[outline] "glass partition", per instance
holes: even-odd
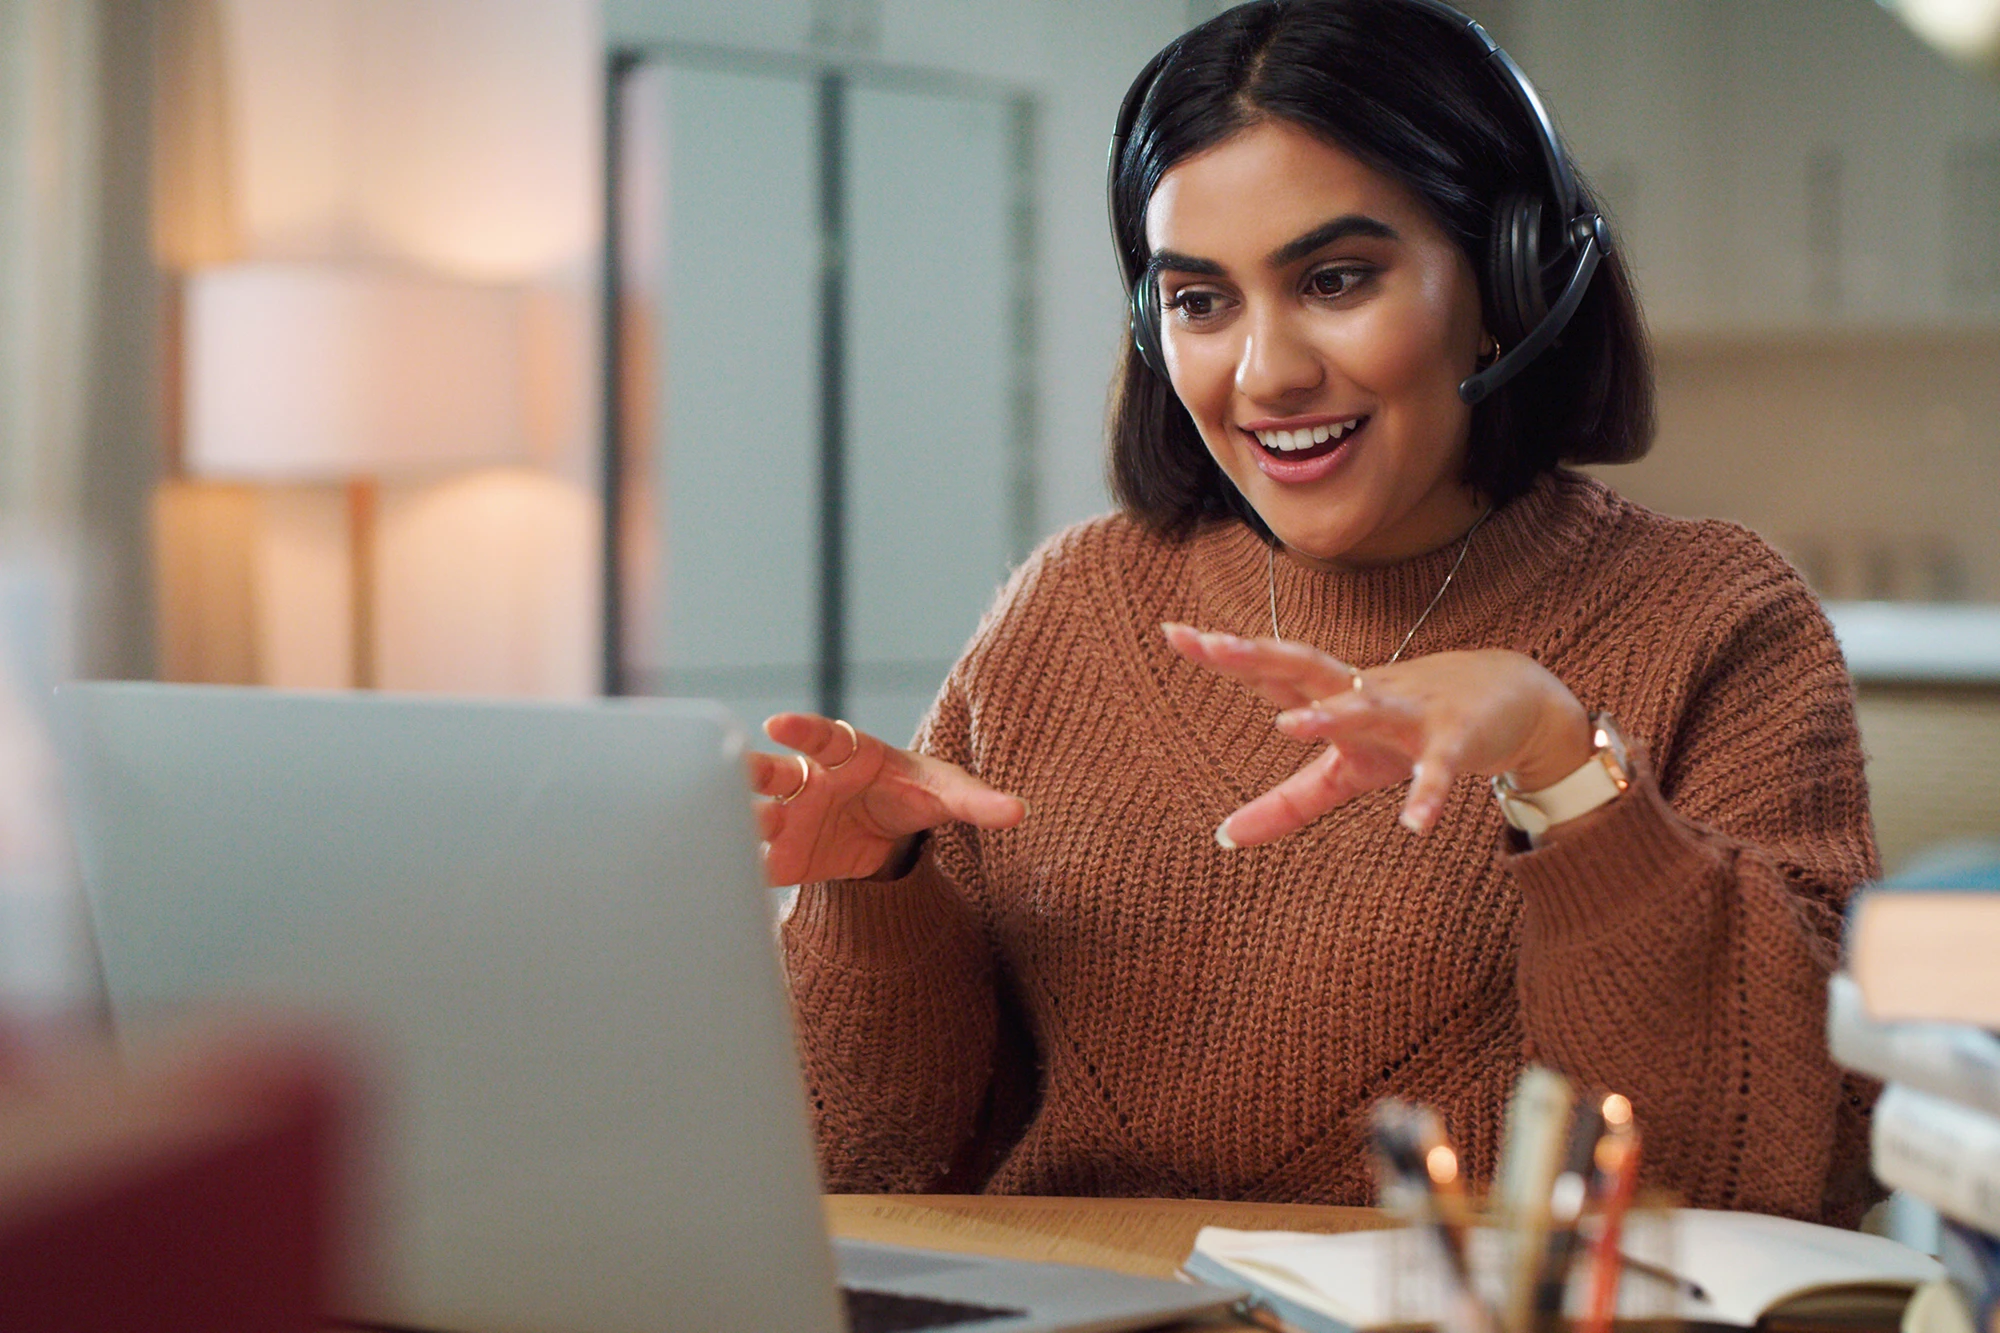
[[[860,88],[851,97],[844,170],[850,200],[845,333],[849,390],[847,567],[850,583],[846,644],[851,665],[845,707],[855,724],[900,741],[909,734],[1006,572],[1021,507],[1010,399],[1016,375],[1010,320],[1010,107],[990,99]]]
[[[820,435],[815,101],[811,86],[795,78],[654,64],[633,70],[626,83],[621,364],[626,370],[622,536],[622,692],[722,697],[746,719],[810,702],[817,645],[816,486]]]
[[[751,726],[772,710],[806,707],[837,714],[898,743],[908,738],[1008,567],[1034,533],[1027,288],[1029,104],[1009,89],[918,71],[836,67],[787,58],[669,49],[629,53],[613,61],[613,254],[614,552],[607,684],[613,692],[718,697]]]

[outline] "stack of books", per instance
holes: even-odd
[[[1874,1111],[1871,1149],[1874,1172],[1881,1182],[1933,1206],[1940,1215],[1939,1254],[1949,1277],[1920,1292],[1904,1322],[1905,1333],[2000,1333],[2000,857],[1950,859],[1869,888],[1857,898],[1848,923],[1848,970],[1830,981],[1829,1040],[1834,1060],[1888,1084]]]

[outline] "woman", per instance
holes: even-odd
[[[1185,34],[1139,78],[1112,146],[1112,224],[1136,311],[1110,432],[1119,513],[1058,534],[1016,572],[947,681],[911,752],[806,714],[773,717],[766,731],[798,754],[752,760],[773,883],[806,881],[783,932],[828,1186],[1368,1202],[1364,1130],[1370,1104],[1390,1094],[1438,1107],[1474,1176],[1490,1178],[1507,1089],[1531,1059],[1630,1097],[1648,1133],[1649,1176],[1692,1202],[1852,1223],[1867,1201],[1864,1096],[1829,1064],[1821,1032],[1824,990],[1849,889],[1877,871],[1848,680],[1815,600],[1780,558],[1741,528],[1657,517],[1560,465],[1636,458],[1651,438],[1651,368],[1627,277],[1523,91],[1457,15],[1421,0],[1258,0]],[[1546,289],[1524,293],[1504,254],[1527,231],[1556,251]],[[1551,347],[1541,305],[1563,306],[1574,312]]]

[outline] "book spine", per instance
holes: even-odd
[[[1904,1085],[1891,1084],[1875,1107],[1871,1136],[1872,1162],[1877,1179],[1891,1188],[1902,1189],[1929,1202],[1943,1214],[1987,1231],[2000,1231],[2000,1119]]]
[[[1837,973],[1829,981],[1828,1036],[1832,1057],[1841,1065],[1889,1082],[1899,1083],[1992,1113],[2000,1115],[2000,1036],[1968,1025],[1917,1022],[1887,1023],[1869,1017],[1858,984],[1846,973]]]

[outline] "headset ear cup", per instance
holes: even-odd
[[[1544,281],[1544,266],[1542,252],[1542,226],[1544,206],[1540,196],[1526,196],[1516,215],[1516,234],[1513,250],[1513,272],[1517,290],[1516,306],[1523,328],[1523,335],[1532,330],[1546,318],[1549,309]]]
[[[1515,344],[1519,335],[1519,321],[1514,305],[1514,285],[1512,275],[1511,246],[1513,224],[1512,207],[1516,196],[1502,196],[1495,206],[1490,227],[1486,275],[1490,309],[1491,330],[1504,348]]]
[[[1158,283],[1142,277],[1132,290],[1129,321],[1133,343],[1146,365],[1164,381],[1169,379],[1161,343]]]
[[[1546,296],[1542,287],[1541,236],[1542,201],[1536,196],[1518,193],[1503,196],[1496,206],[1491,234],[1489,281],[1494,306],[1495,334],[1504,348],[1521,341],[1547,314]]]

